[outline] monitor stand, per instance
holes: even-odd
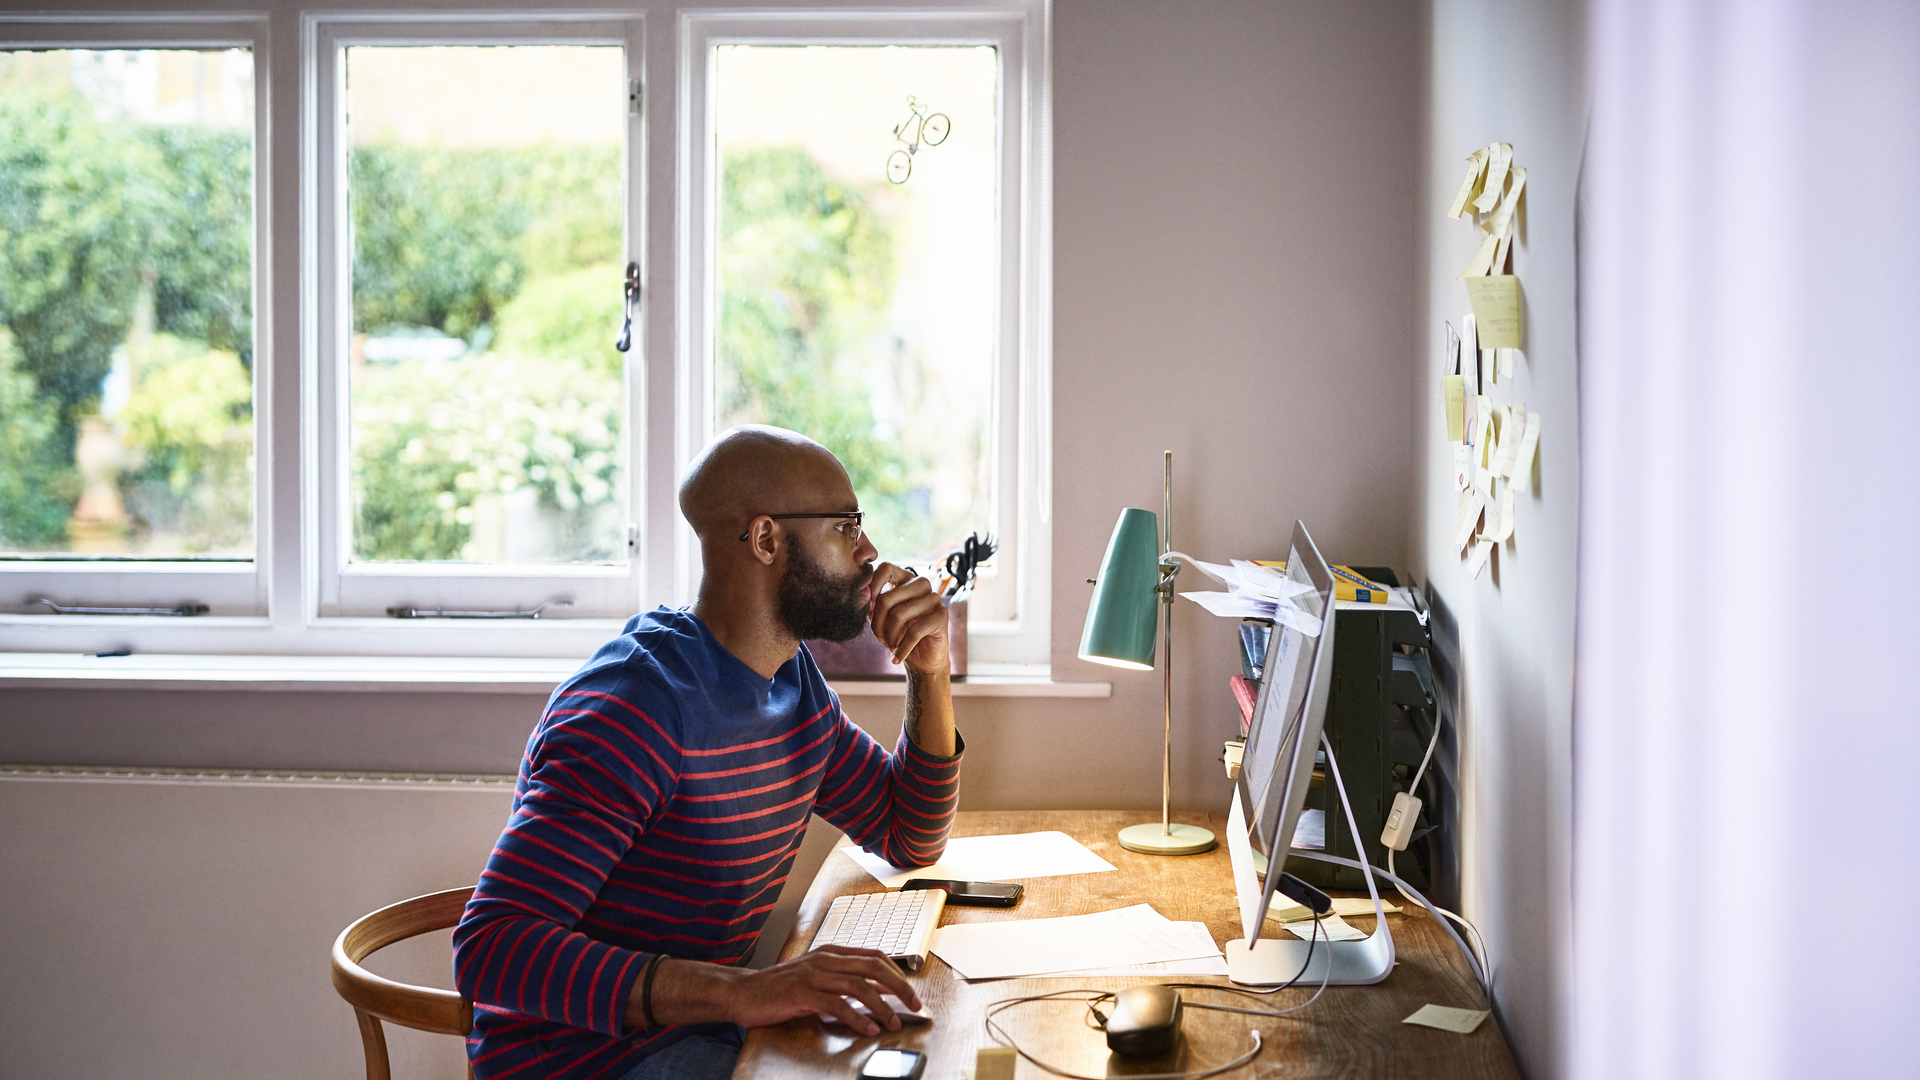
[[[1279,986],[1296,980],[1302,985],[1367,985],[1383,981],[1395,966],[1395,951],[1373,875],[1366,865],[1365,852],[1330,745],[1326,747],[1329,772],[1339,796],[1375,910],[1375,930],[1366,940],[1337,942],[1300,940],[1289,934],[1285,939],[1258,937],[1250,945],[1244,938],[1227,943],[1224,950],[1232,983],[1250,986]],[[1258,913],[1262,892],[1254,872],[1254,854],[1249,841],[1245,815],[1236,784],[1229,813],[1228,844],[1244,924]]]

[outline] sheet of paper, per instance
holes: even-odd
[[[1495,545],[1490,541],[1482,539],[1475,542],[1468,558],[1467,568],[1471,577],[1477,578],[1488,562],[1491,552]]]
[[[1504,542],[1513,536],[1515,527],[1514,513],[1515,501],[1514,490],[1510,483],[1502,488],[1500,499],[1500,521],[1499,530],[1490,538],[1497,543]]]
[[[1271,616],[1276,622],[1292,628],[1309,637],[1317,637],[1321,631],[1322,621],[1320,617],[1311,614],[1297,607],[1293,601],[1283,600],[1276,603]]]
[[[1513,376],[1520,350],[1513,348],[1502,348],[1497,351],[1497,368],[1502,378],[1509,378]]]
[[[1272,599],[1292,599],[1314,592],[1314,588],[1310,583],[1297,581],[1286,576],[1285,571],[1277,567],[1264,566],[1249,560],[1234,559],[1230,571],[1237,576],[1237,588]]]
[[[1500,202],[1492,214],[1487,224],[1492,233],[1504,240],[1511,238],[1518,210],[1524,193],[1527,171],[1524,167],[1510,166],[1508,173],[1508,181]]]
[[[1220,564],[1207,562],[1202,560],[1194,560],[1194,565],[1206,575],[1217,582],[1231,586],[1235,580],[1230,567]]]
[[[1468,157],[1470,168],[1447,214],[1449,218],[1457,219],[1461,217],[1468,202],[1480,193],[1480,187],[1485,175],[1489,157],[1488,148],[1481,148]]]
[[[1470,1010],[1426,1004],[1402,1022],[1420,1025],[1461,1034],[1472,1033],[1489,1014],[1490,1010]]]
[[[1476,489],[1469,489],[1462,497],[1457,516],[1454,549],[1457,553],[1464,551],[1468,543],[1472,538],[1485,505],[1484,495]]]
[[[1519,278],[1509,274],[1496,274],[1492,276],[1466,278],[1465,283],[1474,311],[1480,349],[1503,349],[1520,348],[1522,332]]]
[[[1456,443],[1463,442],[1465,437],[1464,420],[1464,377],[1459,375],[1444,375],[1442,380],[1443,386],[1443,413],[1446,423],[1448,441]]]
[[[1455,486],[1457,490],[1465,490],[1470,483],[1471,447],[1462,442],[1454,442],[1452,446],[1453,459],[1455,475]]]
[[[1499,247],[1499,241],[1497,237],[1489,235],[1483,238],[1480,248],[1473,259],[1457,277],[1461,280],[1467,280],[1486,275],[1494,265],[1494,260]]]
[[[1523,491],[1531,490],[1534,461],[1541,433],[1541,415],[1534,412],[1527,415],[1525,431],[1521,438],[1510,473],[1511,482]]]
[[[950,838],[941,859],[930,867],[900,869],[856,847],[847,844],[839,849],[889,889],[898,888],[911,878],[922,878],[991,881],[1114,871],[1114,866],[1063,832],[1051,831],[1022,834]]]
[[[1490,266],[1488,273],[1494,275],[1510,275],[1513,267],[1510,260],[1511,238],[1500,238],[1497,242],[1494,257]]]
[[[1244,593],[1211,591],[1180,592],[1181,596],[1197,603],[1211,613],[1219,617],[1270,619],[1274,617],[1275,602]]]
[[[1374,913],[1373,900],[1369,897],[1331,897],[1331,914],[1348,917],[1365,916],[1372,917]],[[1281,905],[1282,897],[1276,896],[1275,903],[1271,906],[1267,915],[1268,920],[1283,924],[1311,918],[1311,913],[1304,906],[1289,902]],[[1382,898],[1381,907],[1388,914],[1400,913],[1403,909]]]
[[[1502,523],[1498,504],[1490,500],[1485,507],[1483,512],[1484,518],[1482,526],[1475,539],[1479,541],[1493,540],[1501,527]]]
[[[1319,932],[1321,941],[1352,941],[1365,940],[1369,935],[1348,924],[1337,915],[1330,914],[1321,918]],[[1315,933],[1313,920],[1309,919],[1285,924],[1282,928],[1305,940],[1311,940]]]
[[[1487,172],[1481,191],[1471,204],[1476,211],[1483,214],[1491,212],[1497,207],[1505,190],[1507,175],[1512,159],[1512,145],[1503,142],[1490,145]]]
[[[1112,911],[1058,918],[953,924],[939,929],[930,950],[969,979],[1025,977],[1064,971],[1108,968],[1161,961],[1190,959],[1219,953],[1209,936],[1205,949],[1146,903]]]
[[[1184,935],[1190,946],[1202,950],[1211,950],[1211,954],[1186,959],[1152,962],[1120,966],[1045,973],[1042,978],[1140,976],[1157,977],[1224,975],[1228,973],[1225,957],[1220,952],[1205,924],[1197,922],[1170,922],[1171,935]]]

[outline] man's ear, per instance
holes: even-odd
[[[770,567],[778,560],[781,546],[780,526],[768,516],[763,515],[750,522],[747,531],[747,541],[750,552],[757,562]]]

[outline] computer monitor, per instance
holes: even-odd
[[[1392,944],[1382,916],[1371,938],[1360,942],[1316,942],[1310,957],[1308,941],[1263,939],[1259,937],[1308,796],[1331,690],[1336,616],[1333,575],[1303,523],[1295,522],[1283,575],[1286,582],[1263,663],[1261,683],[1229,815],[1228,838],[1245,937],[1226,948],[1233,981],[1254,985],[1275,985],[1296,977],[1350,984],[1378,982],[1392,969]],[[1351,815],[1335,813],[1336,801],[1344,812],[1344,793],[1327,800],[1326,829],[1352,825]],[[1261,888],[1253,854],[1256,847],[1270,868]],[[1335,769],[1330,761],[1326,782],[1329,795],[1336,793]],[[1368,889],[1377,901],[1377,891],[1368,873]]]

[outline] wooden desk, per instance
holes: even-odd
[[[1260,1030],[1266,1048],[1251,1066],[1229,1077],[1473,1077],[1518,1078],[1517,1068],[1492,1016],[1468,1037],[1401,1022],[1424,1003],[1479,1009],[1488,1006],[1454,945],[1424,912],[1388,916],[1399,963],[1393,974],[1375,987],[1329,987],[1315,1005],[1284,1019],[1189,1009],[1180,1048],[1163,1059],[1126,1059],[1108,1054],[1101,1031],[1086,1026],[1084,1005],[1072,1001],[1024,1004],[998,1018],[1024,1048],[1059,1068],[1093,1077],[1179,1071],[1223,1063],[1246,1052],[1250,1028]],[[1083,914],[1148,902],[1171,920],[1204,922],[1221,943],[1241,937],[1226,845],[1204,855],[1176,857],[1142,855],[1121,849],[1114,834],[1151,816],[1139,811],[961,812],[952,835],[1006,834],[1050,830],[1066,832],[1116,866],[1118,872],[1030,879],[1021,905],[1011,909],[948,907],[942,924]],[[750,1031],[734,1077],[850,1079],[874,1046],[918,1048],[928,1056],[926,1080],[951,1080],[969,1074],[978,1047],[995,1045],[981,1024],[986,1005],[1001,999],[1083,986],[1112,990],[1145,980],[1125,978],[1022,979],[969,984],[954,978],[950,967],[931,954],[924,969],[910,978],[935,1022],[867,1037],[809,1019]],[[845,855],[831,854],[809,890],[781,959],[804,953],[830,902],[840,895],[884,890]],[[1185,990],[1188,999],[1277,1009],[1304,1002],[1316,986],[1255,999]],[[1225,818],[1180,813],[1176,818],[1224,834]],[[1023,1080],[1049,1075],[1023,1059],[1016,1074]],[[1370,916],[1349,920],[1362,931],[1373,930]],[[1227,985],[1224,977],[1178,979]]]

